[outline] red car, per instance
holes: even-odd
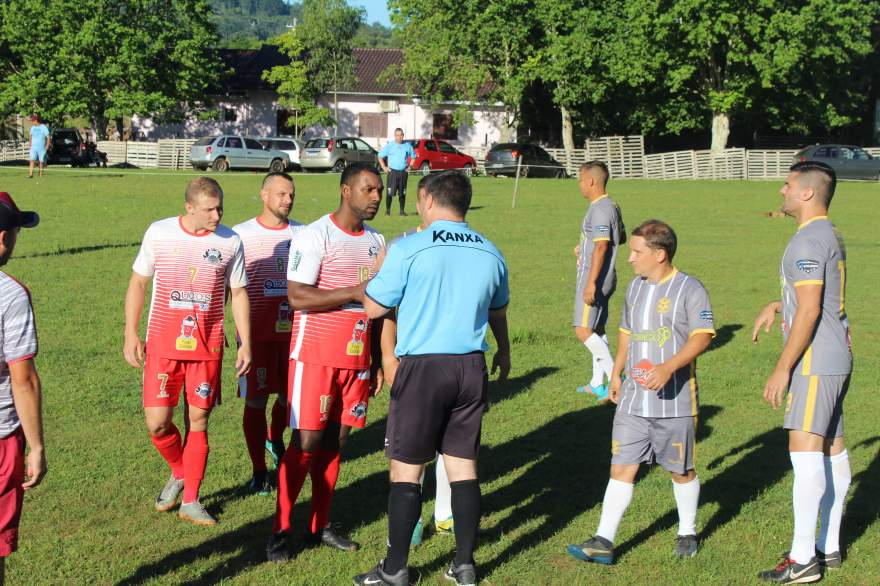
[[[431,139],[418,139],[405,141],[411,144],[416,154],[416,159],[411,164],[411,168],[425,174],[433,170],[462,169],[466,174],[470,175],[476,167],[476,162],[474,158],[459,151],[446,141]]]

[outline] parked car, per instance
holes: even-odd
[[[880,179],[880,160],[873,157],[861,147],[850,145],[820,144],[804,148],[796,153],[793,159],[795,163],[805,161],[814,161],[826,163],[834,169],[838,179],[866,179],[875,180]]]
[[[283,138],[270,137],[257,139],[264,148],[268,149],[281,151],[288,155],[291,165],[298,169],[301,168],[300,157],[303,146],[302,141],[290,138]]]
[[[235,135],[223,135],[214,137],[207,137],[197,140],[190,148],[190,162],[194,169],[204,170],[209,167],[215,171],[224,172],[230,169],[257,169],[268,170],[272,172],[282,172],[288,169],[291,163],[288,155],[278,150],[264,148],[257,139]]]
[[[358,162],[376,165],[378,152],[363,140],[355,137],[339,137],[337,138],[314,138],[307,141],[300,157],[300,163],[304,171],[332,170],[334,172],[340,172],[350,163]]]
[[[485,162],[485,169],[488,176],[506,175],[515,176],[517,171],[518,159],[521,159],[520,177],[550,177],[563,178],[567,176],[565,168],[545,150],[537,145],[522,143],[501,143],[492,147],[486,155]]]
[[[417,139],[405,141],[411,144],[416,154],[416,159],[410,163],[413,170],[419,170],[422,174],[426,174],[433,170],[456,169],[462,169],[466,174],[470,175],[476,167],[476,160],[471,156],[460,152],[452,145],[445,141],[433,139]]]
[[[47,153],[47,164],[68,164],[74,167],[107,166],[107,155],[97,149],[97,145],[85,139],[76,128],[53,130],[50,137],[50,147]]]

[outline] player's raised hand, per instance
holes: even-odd
[[[752,336],[753,343],[757,344],[760,329],[764,329],[765,333],[769,333],[770,329],[773,325],[775,321],[775,317],[781,308],[780,302],[774,301],[763,308],[755,320]]]
[[[771,405],[773,409],[778,409],[782,403],[783,398],[788,388],[790,380],[790,373],[783,369],[776,369],[767,380],[764,391],[764,399]]]
[[[654,366],[649,372],[644,386],[648,389],[653,390],[661,390],[668,382],[674,372],[672,368],[665,363],[661,363]]]
[[[144,360],[144,342],[136,335],[129,335],[127,334],[124,341],[123,352],[124,357],[127,363],[136,368],[142,368]]]
[[[23,490],[28,490],[33,488],[40,484],[47,471],[47,464],[43,450],[31,450],[28,454],[25,465],[25,481],[22,485]]]
[[[493,357],[491,370],[491,374],[494,375],[498,371],[499,375],[497,380],[502,381],[507,379],[511,368],[511,361],[509,351],[505,350],[498,350]]]
[[[235,364],[237,376],[241,377],[245,375],[250,371],[252,363],[252,355],[250,346],[246,344],[242,344],[238,349],[236,362]]]

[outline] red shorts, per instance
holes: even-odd
[[[357,428],[365,427],[370,392],[369,370],[357,370],[331,367],[290,360],[288,382],[288,397],[290,412],[290,427],[295,429],[316,430],[323,430],[330,421]]]
[[[23,496],[24,491],[22,487],[24,480],[24,437],[20,426],[18,429],[5,438],[0,438],[0,557],[5,557],[17,550],[19,522],[22,508]]]
[[[287,384],[290,347],[289,342],[262,342],[253,344],[251,369],[248,374],[239,378],[238,395],[243,398],[263,397],[274,394],[279,394],[286,391]]]
[[[185,389],[187,403],[201,409],[210,410],[220,399],[220,384],[221,360],[188,361],[151,357],[148,351],[144,369],[143,401],[144,407],[172,407],[178,405],[181,390]]]

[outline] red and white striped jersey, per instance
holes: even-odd
[[[291,237],[305,226],[294,221],[277,228],[268,227],[261,223],[258,217],[236,225],[232,229],[240,236],[244,248],[245,262],[248,284],[247,288],[250,305],[251,325],[251,335],[253,343],[266,342],[288,342],[291,335],[291,323],[287,292],[287,268]]]
[[[332,214],[327,214],[294,235],[291,245],[287,277],[289,281],[312,285],[325,290],[354,286],[371,278],[375,273],[375,262],[379,253],[385,246],[385,239],[377,230],[365,225],[363,230],[356,233],[348,232],[336,224]],[[291,358],[303,362],[341,368],[364,370],[370,365],[370,322],[361,303],[349,303],[342,307],[326,311],[300,311],[294,308],[293,333],[291,340]]]
[[[152,294],[147,337],[147,351],[155,356],[179,360],[218,360],[222,358],[224,343],[224,311],[226,287],[238,288],[247,286],[243,249],[240,237],[228,227],[219,224],[216,231],[197,235],[186,230],[178,216],[154,222],[148,229],[132,268],[136,273],[153,278]]]

